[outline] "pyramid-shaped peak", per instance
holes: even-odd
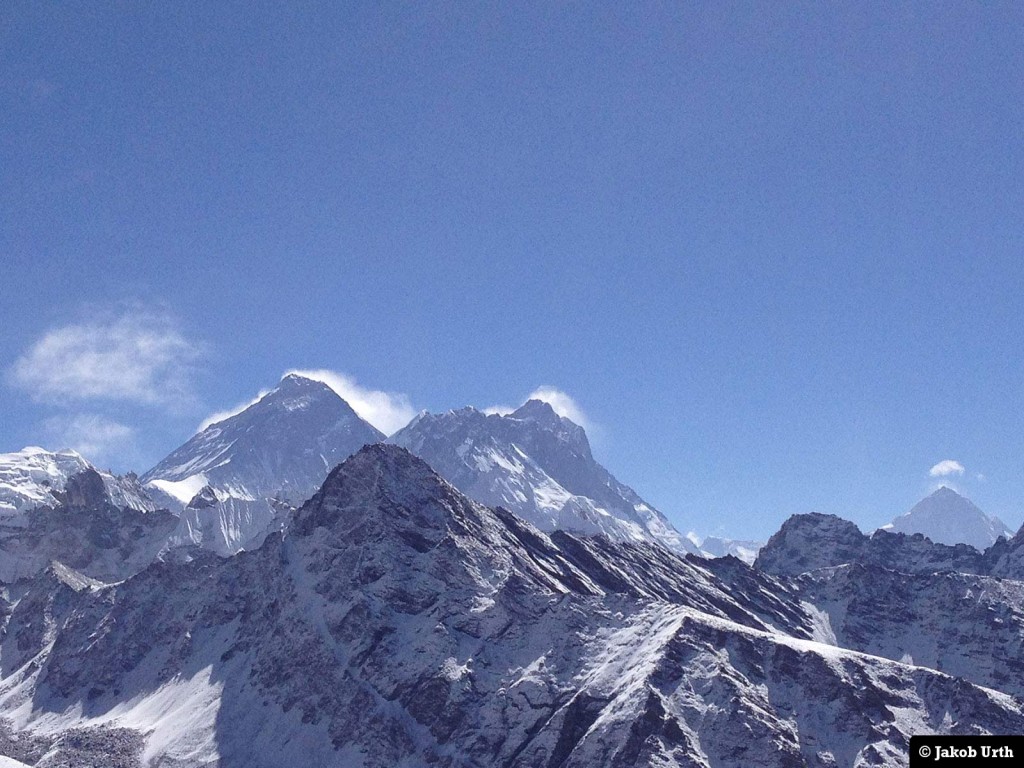
[[[884,528],[893,532],[909,534],[920,533],[937,543],[952,545],[965,542],[982,552],[1001,536],[1010,536],[1011,532],[998,518],[987,515],[969,499],[948,486],[941,486],[916,504],[905,514],[896,518]]]
[[[320,380],[306,376],[296,372],[289,372],[284,375],[281,380],[279,386],[311,386],[328,387],[325,383]]]
[[[332,471],[323,485],[325,489],[334,484],[356,476],[373,481],[383,488],[392,488],[429,481],[434,484],[443,483],[441,479],[427,463],[404,448],[397,445],[382,442],[365,445]]]
[[[330,473],[319,491],[296,513],[295,532],[304,534],[322,526],[331,527],[337,518],[349,514],[344,510],[373,509],[375,515],[384,510],[395,511],[398,516],[404,518],[406,514],[396,510],[421,509],[426,505],[434,505],[441,498],[461,495],[430,468],[427,463],[404,448],[391,444],[377,443],[364,446],[338,466]],[[429,527],[436,527],[440,520],[423,518],[420,522]]]
[[[950,487],[943,485],[934,491],[915,505],[908,514],[927,509],[961,510],[979,514],[983,514],[979,508],[969,499]]]
[[[319,408],[339,409],[352,416],[356,415],[351,406],[326,383],[297,374],[289,374],[282,378],[278,386],[260,397],[257,401],[242,411],[240,415],[250,412],[259,413],[282,410],[291,411],[313,405]]]

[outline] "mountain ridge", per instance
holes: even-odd
[[[61,760],[86,743],[109,763],[194,767],[214,763],[268,768],[297,763],[367,768],[430,763],[447,768],[540,766],[737,765],[771,768],[861,764],[905,765],[909,735],[921,732],[1012,732],[1024,729],[1024,705],[961,677],[823,643],[814,612],[802,605],[800,592],[731,558],[713,561],[677,555],[656,545],[542,532],[510,513],[473,502],[405,449],[381,444],[365,447],[332,471],[286,532],[270,535],[259,548],[227,558],[201,554],[189,562],[159,562],[121,583],[97,587],[56,566],[36,577],[22,597],[7,607],[0,652],[0,731],[16,737],[18,760],[44,753]]]

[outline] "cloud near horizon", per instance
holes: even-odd
[[[185,337],[168,313],[132,307],[117,314],[103,315],[83,322],[55,327],[47,331],[16,360],[7,373],[11,383],[27,392],[34,400],[62,405],[85,401],[105,400],[180,408],[195,401],[193,386],[196,363],[202,355],[202,345]]]
[[[929,473],[929,477],[939,477],[962,476],[965,472],[965,468],[960,462],[951,459],[947,459],[937,463],[930,468]]]

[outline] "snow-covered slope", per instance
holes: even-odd
[[[788,585],[729,558],[711,561],[679,556],[655,545],[545,534],[509,513],[473,503],[400,447],[377,445],[363,449],[330,474],[320,491],[300,509],[286,535],[271,535],[260,548],[225,559],[201,555],[189,563],[158,563],[123,583],[102,588],[55,564],[6,606],[0,655],[0,735],[23,750],[11,756],[35,766],[44,753],[55,765],[82,746],[93,748],[93,764],[192,767],[208,765],[361,767],[392,766],[738,766],[906,765],[909,736],[916,733],[1012,733],[1024,731],[1021,701],[954,675],[830,646],[820,610],[806,607]],[[971,652],[1000,656],[982,633]]]
[[[279,527],[292,509],[314,493],[332,468],[361,447],[384,439],[384,435],[359,417],[343,399],[324,383],[289,373],[275,388],[243,411],[205,428],[142,476],[146,487],[169,498],[181,514],[181,527],[172,539],[172,545],[195,543],[225,555],[257,545],[267,533]]]
[[[69,478],[88,469],[96,469],[77,452],[69,450],[53,452],[37,447],[26,447],[19,452],[0,454],[0,519],[5,518],[9,520],[33,508],[57,504],[55,494],[63,491]],[[99,472],[114,504],[143,511],[150,511],[158,507],[133,475],[118,477],[106,472]]]
[[[34,575],[54,560],[65,561],[99,579],[116,580],[141,570],[157,555],[177,521],[169,512],[160,510],[134,475],[118,476],[98,471],[81,456],[73,451],[52,452],[37,448],[26,448],[19,452],[0,455],[0,582],[9,583]]]
[[[603,534],[620,541],[656,541],[678,552],[698,552],[692,541],[679,534],[666,518],[594,460],[584,428],[559,415],[546,403],[533,399],[509,415],[487,414],[470,407],[439,414],[423,413],[388,440],[422,458],[460,490],[479,502],[508,509],[545,531],[563,530],[590,535]]]
[[[48,505],[32,507],[21,513],[0,518],[0,582],[9,583],[35,575],[56,559],[66,563],[93,578],[108,581],[120,580],[147,567],[164,547],[168,537],[177,525],[177,519],[167,510],[148,511],[124,505],[124,498],[113,495],[108,484],[111,479],[88,467],[60,481],[64,490],[53,490]]]
[[[1010,538],[1014,533],[1000,520],[986,514],[969,500],[948,487],[944,486],[916,504],[908,513],[896,518],[882,529],[897,533],[922,534],[935,542],[950,545],[964,543],[983,551],[992,545],[1000,537]]]

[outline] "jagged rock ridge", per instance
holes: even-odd
[[[60,560],[96,579],[117,580],[142,570],[160,553],[178,521],[170,512],[159,510],[134,475],[119,477],[96,469],[76,452],[48,452],[38,448],[28,448],[16,453],[0,455],[0,582],[10,583],[36,574],[54,560]]]

